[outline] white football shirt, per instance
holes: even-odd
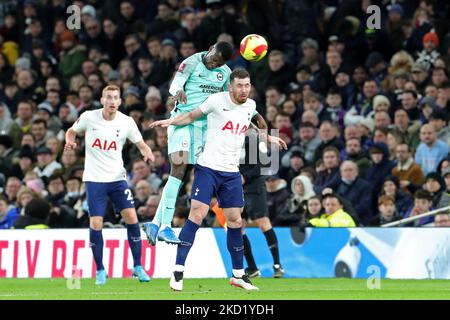
[[[143,139],[141,134],[136,124],[132,118],[118,111],[114,119],[110,121],[104,119],[102,113],[102,109],[90,111],[85,111],[74,124],[72,128],[77,134],[85,132],[85,167],[83,177],[83,181],[98,182],[111,182],[125,180],[127,179],[126,171],[124,167],[122,156],[122,150],[127,138],[133,143],[137,143]]]
[[[239,105],[232,102],[229,92],[219,92],[210,96],[199,107],[204,114],[207,115],[207,122],[206,141],[203,152],[199,157],[197,162],[198,164],[218,171],[231,172],[239,172],[239,163],[241,151],[245,141],[245,136],[256,108],[255,100],[249,99],[243,104]]]

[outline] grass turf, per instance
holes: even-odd
[[[401,280],[381,279],[381,289],[368,289],[366,279],[279,279],[259,278],[252,282],[261,289],[258,291],[249,292],[242,289],[233,287],[229,284],[228,279],[184,279],[184,292],[172,292],[168,286],[168,279],[153,279],[148,283],[140,283],[135,279],[108,279],[106,286],[100,287],[96,286],[93,279],[82,279],[80,283],[80,289],[68,289],[66,279],[0,279],[0,300],[10,299],[57,300],[69,299],[78,300],[127,300],[239,300],[296,300],[305,299],[310,300],[333,299],[363,300],[368,299],[441,299],[450,300],[450,288],[448,280]]]

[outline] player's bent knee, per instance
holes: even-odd
[[[207,214],[209,210],[209,206],[197,200],[193,199],[191,203],[191,209],[189,215],[189,219],[194,222],[200,225]]]
[[[184,167],[184,171],[185,171],[187,166],[189,163],[189,153],[184,151],[179,151],[181,152],[175,152],[170,154],[169,158],[171,166],[171,174],[172,176],[172,171],[174,171],[181,167]]]
[[[226,208],[225,210],[224,208],[225,217],[226,215],[228,225],[232,228],[238,228],[242,227],[243,222],[242,221],[240,208]]]
[[[234,220],[229,219],[228,222],[228,224],[230,228],[241,228],[242,226],[242,220],[243,219],[239,218]]]
[[[255,221],[258,227],[264,232],[272,228],[272,226],[270,221],[268,217],[263,217],[265,218],[256,219]]]
[[[229,227],[234,228],[241,228],[243,225],[243,221],[238,211],[233,210],[228,212],[227,217]]]
[[[138,219],[137,217],[136,210],[133,208],[126,208],[121,211],[121,214],[124,219],[126,224],[134,224],[138,223]]]
[[[97,231],[102,230],[103,224],[103,218],[99,216],[92,216],[94,217],[90,217],[90,228]]]

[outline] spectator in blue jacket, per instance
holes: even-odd
[[[428,175],[431,172],[437,171],[438,164],[448,155],[449,151],[449,146],[444,142],[438,139],[434,126],[431,124],[426,124],[421,127],[420,132],[420,138],[421,142],[417,149],[416,153],[415,158],[416,163],[422,168],[424,175]]]
[[[371,205],[372,203],[372,189],[370,184],[366,181],[358,176],[358,166],[352,161],[347,160],[342,163],[340,167],[340,172],[341,180],[335,192],[351,203],[360,222],[366,225],[373,219],[373,214]]]
[[[36,193],[27,187],[22,187],[18,192],[16,205],[7,212],[4,218],[0,222],[0,229],[11,229],[14,225],[15,221],[21,216],[22,211],[29,202],[33,199],[38,197]]]

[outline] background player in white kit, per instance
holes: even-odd
[[[96,279],[96,284],[102,285],[106,283],[107,276],[102,262],[103,254],[103,239],[102,234],[103,218],[106,212],[108,197],[112,200],[115,211],[120,212],[127,225],[128,240],[134,261],[133,276],[138,278],[142,282],[148,282],[150,279],[141,266],[141,234],[135,209],[132,193],[126,180],[126,171],[123,163],[122,150],[127,138],[138,147],[145,161],[149,160],[154,161],[154,157],[151,150],[143,140],[142,136],[136,124],[132,118],[118,111],[121,102],[119,86],[108,86],[103,89],[101,99],[102,109],[84,112],[71,128],[67,130],[65,138],[66,139],[65,150],[75,149],[77,145],[75,141],[77,134],[85,133],[85,168],[83,177],[86,187],[87,198],[90,221],[90,242],[97,268]]]
[[[189,217],[179,236],[181,243],[178,245],[175,270],[171,278],[170,287],[178,291],[182,290],[183,276],[185,261],[194,241],[196,232],[201,224],[209,209],[211,197],[216,194],[220,205],[224,210],[228,225],[227,234],[227,247],[230,253],[233,267],[230,283],[235,286],[250,290],[258,290],[251,282],[245,273],[243,265],[244,248],[241,230],[242,226],[241,213],[244,201],[241,177],[238,166],[246,132],[249,126],[256,107],[255,101],[248,98],[251,88],[250,77],[247,71],[243,69],[236,69],[231,73],[230,78],[229,92],[221,92],[212,95],[196,109],[190,112],[171,119],[154,122],[151,127],[161,126],[166,128],[170,125],[180,126],[193,122],[197,118],[207,115],[207,121],[206,142],[203,153],[199,156],[195,169],[194,181],[192,187],[192,199]],[[286,149],[286,144],[279,138],[268,136],[268,141],[279,145]]]

